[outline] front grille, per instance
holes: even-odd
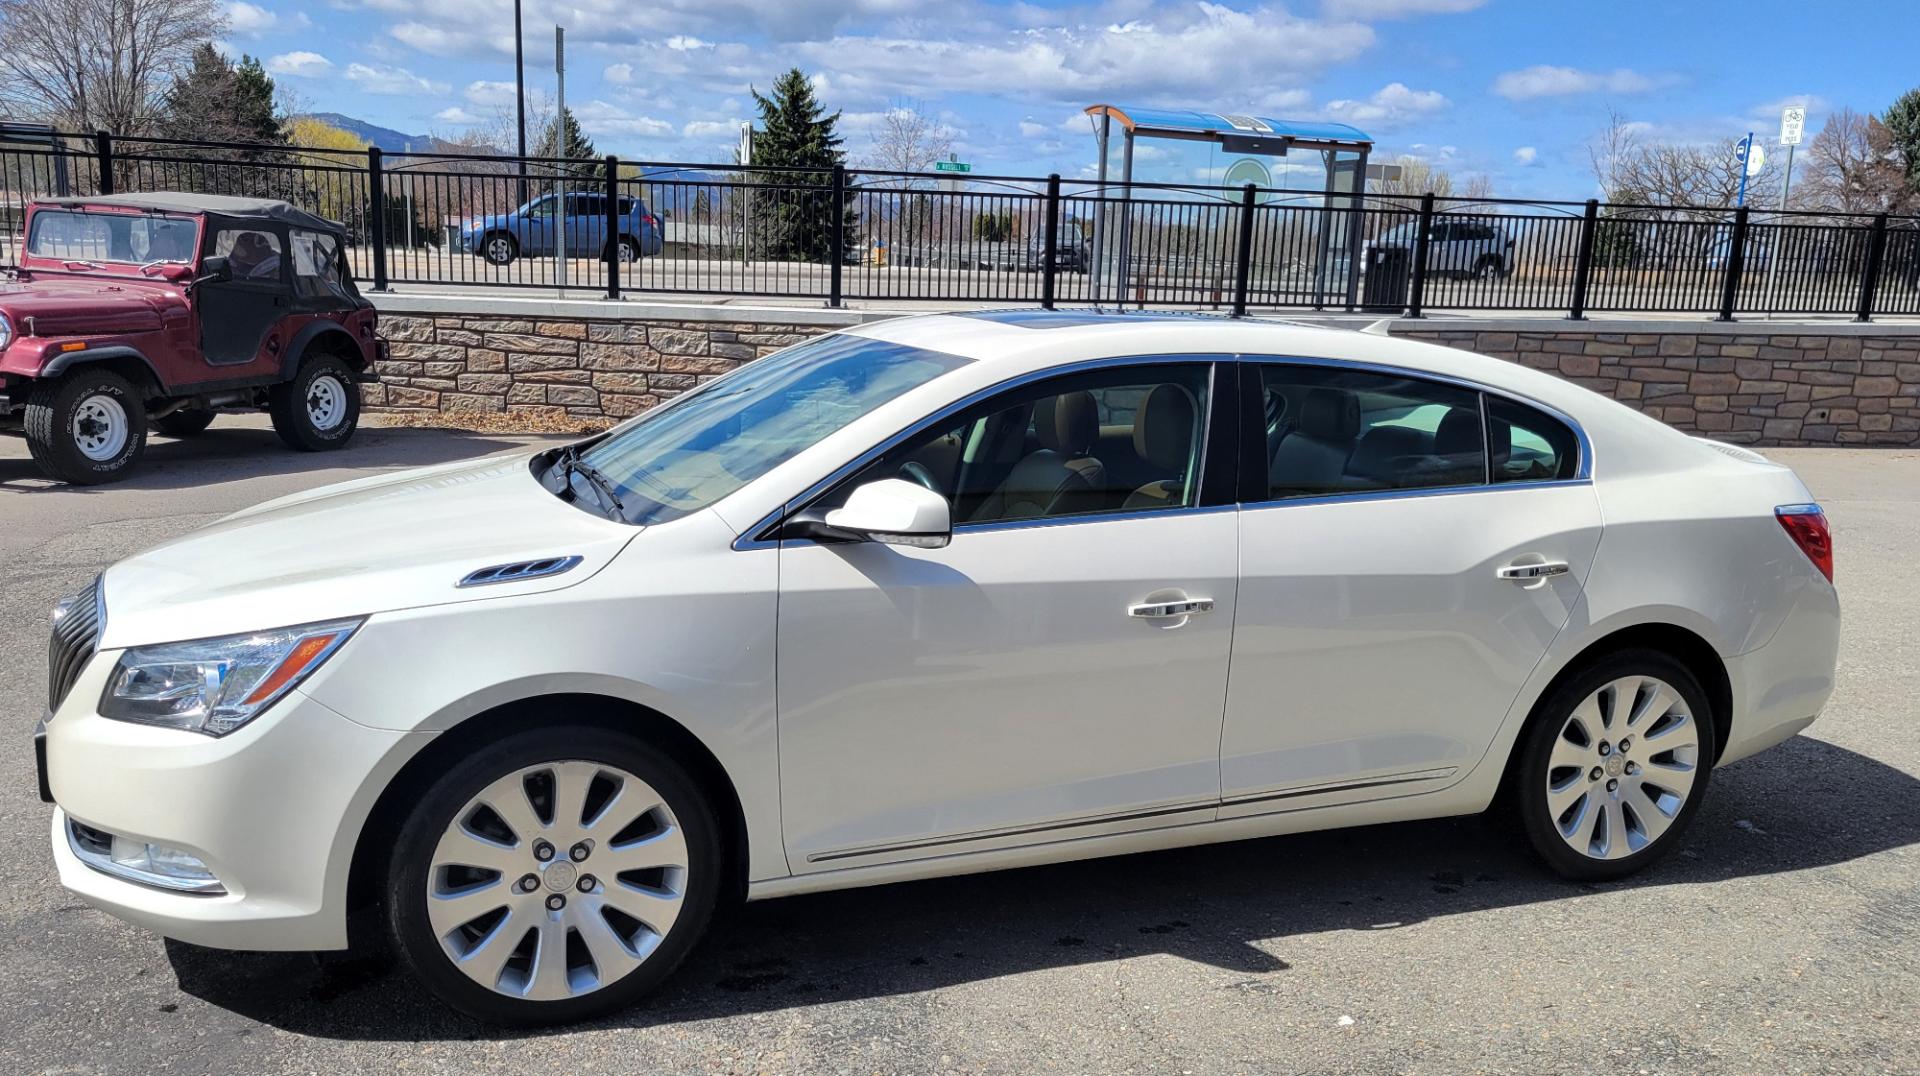
[[[94,654],[104,625],[104,608],[101,599],[101,580],[97,577],[74,597],[64,615],[54,624],[49,646],[49,710],[57,709],[68,693],[84,667]]]

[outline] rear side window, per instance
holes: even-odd
[[[319,299],[352,299],[344,283],[340,254],[334,235],[294,228],[290,234],[293,259],[295,294],[304,298]]]
[[[1368,372],[1306,366],[1271,365],[1262,368],[1263,411],[1267,419],[1268,497],[1273,500],[1390,490],[1480,485],[1487,481],[1487,457],[1478,395],[1474,390],[1407,377]]]
[[[1490,395],[1486,397],[1492,481],[1496,483],[1555,480],[1572,478],[1578,473],[1578,439],[1568,426],[1537,409],[1503,398]]]

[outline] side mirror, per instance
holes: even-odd
[[[826,542],[873,542],[922,548],[943,548],[951,541],[951,516],[947,498],[917,483],[895,478],[872,481],[855,489],[842,507],[825,512],[823,516],[795,518],[793,535]]]
[[[232,279],[232,271],[227,257],[215,255],[203,258],[201,264],[201,275],[194,280],[195,284],[228,281]]]

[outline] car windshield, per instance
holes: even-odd
[[[197,226],[194,218],[147,213],[137,214],[91,211],[84,209],[40,209],[34,213],[26,252],[32,256],[69,261],[136,264],[192,262],[197,248]]]
[[[828,335],[791,347],[718,379],[624,428],[580,454],[580,460],[606,477],[620,497],[626,520],[640,524],[664,522],[708,506],[877,407],[972,360],[856,336]]]

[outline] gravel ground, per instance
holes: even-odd
[[[1640,880],[1594,887],[1550,879],[1493,827],[1474,819],[1348,830],[748,905],[651,1003],[603,1023],[553,1033],[503,1034],[453,1016],[379,961],[215,952],[162,941],[85,908],[58,888],[45,846],[48,809],[33,795],[27,735],[44,697],[45,609],[109,561],[274,494],[372,471],[494,451],[538,440],[441,430],[369,429],[347,453],[315,458],[284,453],[260,423],[226,419],[195,443],[155,441],[136,480],[108,489],[68,490],[40,481],[18,439],[0,439],[0,703],[15,734],[0,738],[0,855],[21,870],[0,900],[0,940],[12,969],[0,977],[0,1073],[629,1072],[1703,1073],[1920,1072],[1920,748],[1912,731],[1920,688],[1920,583],[1897,565],[1920,565],[1920,452],[1782,451],[1833,514],[1846,622],[1839,693],[1810,734],[1720,773],[1682,852]]]

